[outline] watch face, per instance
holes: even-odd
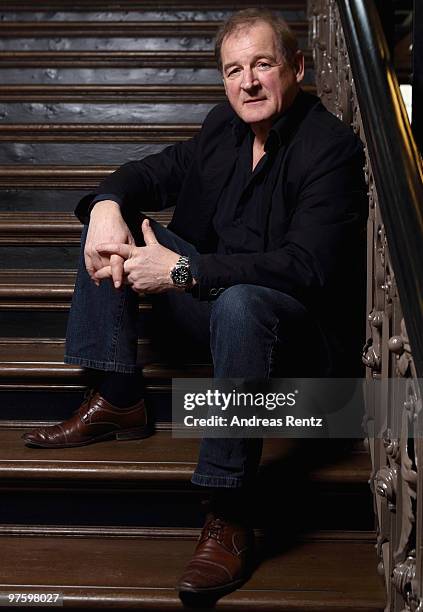
[[[192,279],[192,275],[189,266],[185,265],[177,265],[171,272],[171,276],[174,283],[179,286],[185,286],[190,283]]]

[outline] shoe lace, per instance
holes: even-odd
[[[214,519],[209,523],[207,533],[207,538],[215,539],[216,541],[220,542],[222,541],[224,526],[223,522],[219,519]]]
[[[83,403],[87,402],[89,403],[96,392],[96,390],[92,388],[88,388],[85,392],[83,398]]]
[[[96,408],[90,405],[93,398],[96,392],[95,389],[87,389],[84,394],[82,403],[81,403],[80,407],[75,410],[74,414],[78,413],[82,408],[88,407],[88,409],[80,418],[85,421],[86,419],[90,417],[93,412],[95,412]]]

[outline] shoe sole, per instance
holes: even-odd
[[[24,439],[25,445],[36,448],[71,448],[84,446],[103,441],[114,439],[119,441],[143,439],[147,438],[153,435],[154,431],[152,427],[147,427],[145,428],[117,431],[92,438],[84,442],[61,444],[46,444]]]
[[[219,597],[233,591],[237,589],[245,583],[251,577],[251,573],[249,575],[241,579],[236,580],[223,586],[199,588],[178,586],[176,587],[176,591],[181,595],[188,594],[186,595],[211,596],[215,596]]]

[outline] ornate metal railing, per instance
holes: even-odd
[[[365,146],[366,161],[365,168],[369,199],[367,304],[368,320],[368,338],[362,358],[367,368],[367,387],[366,408],[368,416],[383,424],[382,435],[367,439],[372,460],[371,484],[377,523],[377,546],[380,573],[384,576],[386,588],[386,612],[423,612],[423,440],[418,434],[423,431],[423,416],[420,381],[423,376],[423,193],[421,160],[413,138],[396,77],[390,62],[388,49],[373,2],[364,0],[309,0],[310,40],[314,56],[318,93],[327,107],[359,134]]]

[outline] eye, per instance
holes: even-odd
[[[264,71],[269,70],[272,66],[268,62],[262,61],[260,63],[259,61],[256,65],[259,70]]]
[[[237,76],[240,73],[241,69],[239,68],[232,68],[227,74],[227,78],[233,78]]]

